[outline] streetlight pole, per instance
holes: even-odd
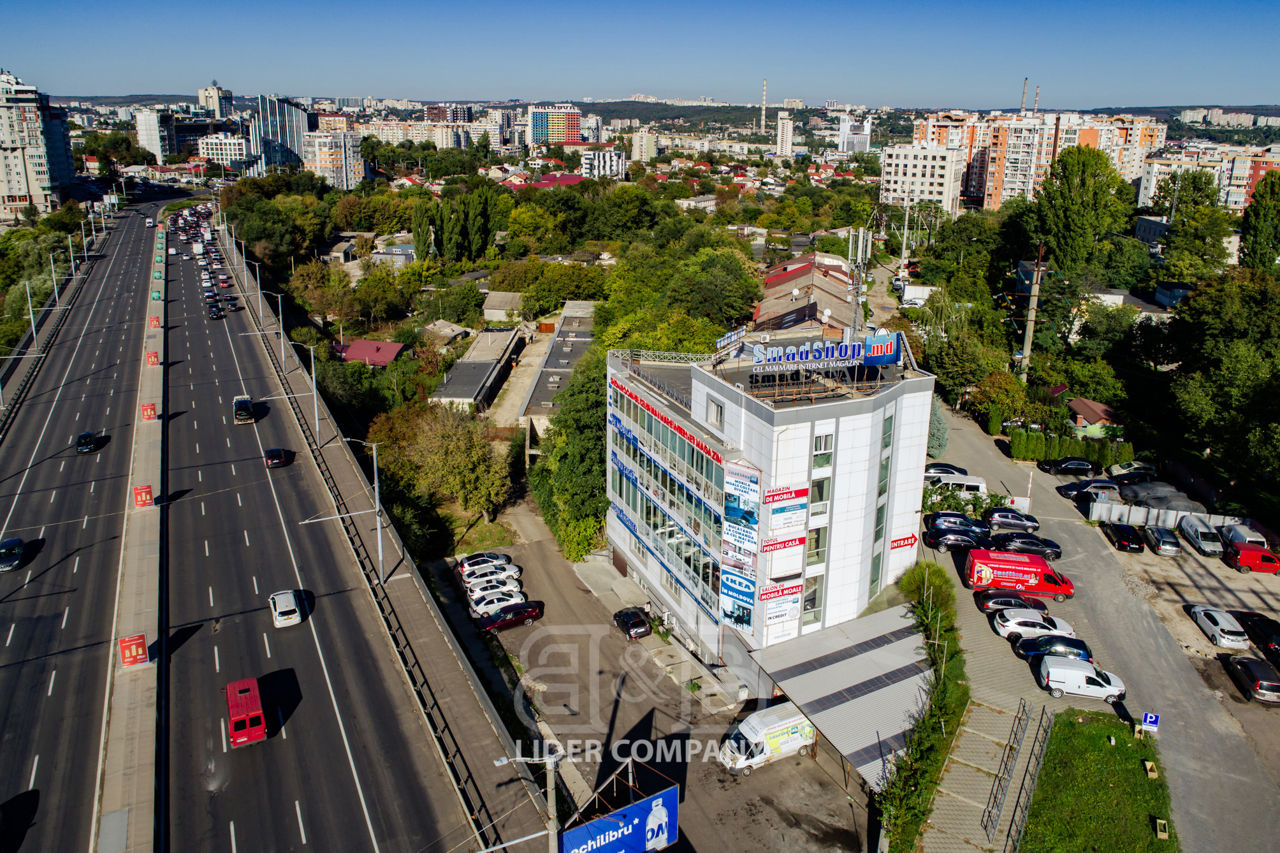
[[[30,292],[30,286],[29,281],[24,281],[28,306],[29,318],[31,327],[32,343],[32,348],[37,347],[36,330]]]
[[[287,372],[285,361],[285,344],[286,340],[285,335],[285,330],[283,322],[283,293],[275,292],[271,294],[277,298],[278,304],[277,322],[279,327],[279,332],[281,343],[281,370]]]
[[[513,761],[524,763],[544,764],[546,768],[546,797],[548,808],[548,825],[547,832],[549,853],[558,853],[559,847],[558,840],[558,818],[556,808],[556,788],[555,781],[556,765],[566,754],[556,746],[553,751],[542,757],[528,757],[518,756],[514,758],[506,756],[493,760],[494,765],[498,767],[503,766]]]
[[[313,402],[313,420],[316,444],[319,445],[320,439],[318,413],[318,388],[315,371],[315,351],[316,345],[310,345],[299,342],[293,342],[295,346],[303,346],[308,348],[310,352],[310,366]]]
[[[56,272],[56,268],[54,260],[54,254],[50,253],[51,274],[52,282],[55,295],[55,302],[60,303],[60,297],[58,287]]]
[[[375,516],[377,521],[378,541],[377,545],[378,579],[380,584],[386,583],[383,574],[383,568],[382,517],[380,505],[379,475],[378,471],[377,452],[378,444],[352,438],[343,438],[348,442],[355,442],[373,448]]]
[[[72,237],[68,233],[68,241],[69,253],[71,268],[71,275],[74,276],[76,271],[76,264],[74,254],[74,249]]]
[[[87,248],[84,224],[85,226],[84,219],[79,222],[82,238],[82,259],[87,260]]]
[[[242,257],[245,263],[255,263],[255,283],[257,291],[258,319],[260,323],[262,318],[262,293],[260,283],[260,262],[252,261],[248,261],[242,252]]]

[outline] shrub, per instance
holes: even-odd
[[[1027,454],[1027,458],[1031,460],[1039,460],[1045,458],[1046,448],[1046,440],[1043,432],[1031,432],[1029,438]]]
[[[988,410],[987,425],[987,433],[993,436],[1000,435],[1003,429],[1002,425],[1003,421],[1003,411],[998,407],[993,407]]]
[[[1021,460],[1026,458],[1025,454],[1026,450],[1026,431],[1021,429],[1014,429],[1010,435],[1010,455],[1015,460]]]
[[[1045,459],[1055,459],[1059,458],[1063,455],[1060,451],[1061,438],[1057,434],[1047,435],[1046,444],[1046,448]]]

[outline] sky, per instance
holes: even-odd
[[[0,66],[52,96],[191,94],[214,79],[237,95],[366,96],[428,100],[610,100],[635,94],[759,103],[762,78],[768,78],[768,101],[797,98],[819,107],[825,100],[877,106],[989,109],[1018,106],[1024,77],[1029,77],[1028,107],[1039,84],[1041,109],[1176,105],[1254,105],[1280,102],[1280,2],[1189,2],[944,0],[818,1],[796,6],[754,0],[628,3],[570,0],[553,4],[388,0],[378,3],[225,0],[215,5],[131,3],[122,8],[76,0],[7,3],[0,35]]]

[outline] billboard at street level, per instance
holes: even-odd
[[[676,842],[678,837],[678,823],[679,787],[672,787],[578,827],[565,830],[560,835],[560,853],[643,853],[665,849]]]

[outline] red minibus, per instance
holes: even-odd
[[[1051,597],[1060,602],[1074,596],[1074,585],[1065,575],[1055,572],[1043,558],[1037,555],[978,549],[969,551],[964,578],[967,586],[976,590],[993,589],[1003,589],[1025,594]]]
[[[267,734],[257,678],[247,678],[229,683],[223,692],[226,696],[229,719],[229,733],[232,748],[259,742],[267,739]]]

